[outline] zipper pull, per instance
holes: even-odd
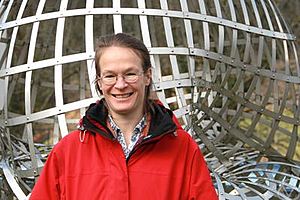
[[[148,139],[152,137],[152,135],[148,135],[142,139],[144,140]]]
[[[176,129],[173,133],[175,135],[173,136],[178,136]]]

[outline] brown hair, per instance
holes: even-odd
[[[142,62],[142,67],[144,72],[151,68],[151,65],[149,52],[143,42],[129,35],[123,33],[119,33],[117,34],[101,37],[97,42],[95,53],[95,60],[96,76],[100,76],[101,72],[100,70],[99,61],[100,59],[104,48],[116,46],[119,47],[124,47],[129,48],[134,51],[141,60]],[[148,112],[149,110],[149,105],[151,108],[150,95],[151,90],[152,78],[149,85],[145,87],[145,107]],[[97,83],[96,79],[94,85],[95,83],[96,92],[97,90],[98,94],[102,94],[102,92]]]

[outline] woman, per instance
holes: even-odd
[[[205,162],[197,145],[190,136],[181,127],[172,112],[158,102],[150,100],[151,74],[151,68],[150,57],[147,49],[142,42],[130,36],[122,33],[103,38],[99,41],[95,55],[97,78],[95,82],[96,90],[105,97],[90,106],[80,123],[79,129],[64,137],[54,148],[48,158],[41,175],[32,192],[31,199],[99,199],[125,200],[129,199],[134,200],[149,199],[153,200],[160,199],[172,200],[195,199],[217,199]]]

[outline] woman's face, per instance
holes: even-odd
[[[99,61],[100,71],[101,72],[100,77],[102,77],[98,82],[100,88],[107,103],[110,112],[112,116],[119,115],[130,115],[134,114],[139,116],[143,114],[145,93],[145,87],[150,84],[151,77],[151,73],[150,69],[144,74],[142,66],[142,61],[134,51],[129,48],[121,47],[108,47],[103,50]],[[137,74],[139,75],[135,83],[129,83],[124,80],[124,75],[130,75],[133,74]],[[117,80],[115,84],[111,85],[108,85],[104,83],[103,77],[114,77],[117,76]]]

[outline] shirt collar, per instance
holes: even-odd
[[[146,124],[146,114],[145,114],[134,128],[132,136],[136,134],[137,134],[141,133]],[[111,127],[116,135],[116,136],[120,135],[121,131],[121,130],[118,126],[114,121],[111,115],[109,113],[108,115],[108,121]]]

